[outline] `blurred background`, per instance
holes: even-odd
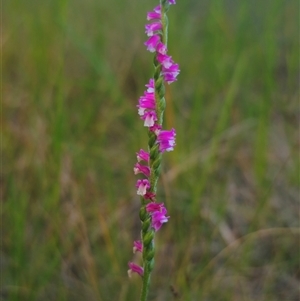
[[[138,239],[140,231],[139,212],[140,201],[136,194],[136,177],[133,173],[137,150],[147,147],[147,132],[138,116],[136,105],[153,73],[153,56],[144,47],[146,15],[159,2],[146,0],[74,1],[63,0],[3,1],[2,26],[2,164],[1,187],[2,208],[1,271],[1,301],[30,300],[77,301],[138,300],[141,286],[139,277],[127,278],[128,261],[140,262],[140,258],[132,253],[133,240]],[[300,261],[299,256],[299,66],[299,2],[295,0],[223,0],[181,0],[169,10],[169,53],[180,66],[179,80],[166,88],[167,105],[164,123],[165,128],[177,128],[177,145],[174,152],[163,154],[163,170],[158,189],[158,200],[166,204],[171,218],[156,235],[156,263],[152,278],[149,300],[207,300],[245,300],[299,300]]]

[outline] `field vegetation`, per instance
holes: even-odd
[[[153,72],[152,56],[144,47],[146,15],[159,2],[142,0],[97,0],[74,1],[60,0],[26,1],[10,0],[2,3],[2,80],[1,254],[1,301],[138,301],[141,284],[139,277],[127,278],[128,261],[139,259],[132,254],[132,242],[139,237],[140,225],[138,214],[140,202],[135,189],[136,176],[132,173],[137,151],[147,146],[147,132],[137,114],[137,102]],[[183,0],[169,10],[169,50],[181,70],[178,81],[166,89],[167,108],[164,122],[166,128],[177,128],[177,144],[174,152],[163,154],[163,170],[158,192],[158,200],[165,203],[171,217],[156,236],[156,263],[152,278],[149,301],[252,301],[298,301],[300,296],[299,219],[299,116],[299,2],[295,0]]]

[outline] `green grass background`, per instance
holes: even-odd
[[[136,104],[153,72],[153,55],[144,48],[146,15],[159,2],[142,0],[78,1],[59,0],[27,1],[10,0],[2,2],[2,90],[1,261],[1,301],[138,300],[141,284],[139,277],[127,278],[127,261],[139,262],[139,257],[132,254],[132,242],[139,237],[140,225],[138,215],[140,203],[135,190],[136,177],[132,174],[136,151],[147,146],[147,132],[137,114]],[[169,10],[169,52],[180,65],[181,71],[177,82],[167,87],[167,105],[164,124],[167,129],[174,127],[177,131],[177,145],[174,152],[163,155],[163,171],[159,185],[158,200],[166,204],[171,218],[156,235],[156,261],[149,300],[162,301],[166,300],[247,301],[299,300],[300,263],[299,256],[299,2],[295,0],[226,0],[179,0]]]

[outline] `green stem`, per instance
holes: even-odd
[[[146,301],[147,299],[150,284],[150,280],[151,272],[153,268],[154,264],[154,232],[152,228],[151,230],[151,219],[147,212],[146,214],[145,204],[140,211],[140,215],[142,223],[142,230],[143,252],[143,265],[144,269],[143,282],[141,294],[141,301]]]
[[[162,26],[162,30],[163,34],[162,37],[162,41],[167,48],[168,32],[168,19],[166,13],[168,11],[169,7],[169,5],[167,1],[165,0],[160,0],[161,9],[161,13],[162,19],[161,18]]]
[[[150,283],[150,279],[151,273],[149,272],[147,263],[146,262],[144,269],[143,284],[142,288],[141,297],[140,301],[146,301],[147,299],[149,288]]]

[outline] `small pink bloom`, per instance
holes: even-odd
[[[161,228],[162,224],[168,222],[169,216],[166,216],[167,212],[166,208],[165,208],[163,203],[161,203],[151,202],[146,205],[146,210],[151,216],[151,224],[153,228],[157,231]]]
[[[156,194],[151,192],[146,192],[145,196],[144,194],[144,199],[146,199],[153,200],[156,196]]]
[[[149,81],[149,83],[145,85],[148,89],[147,90],[148,93],[154,93],[155,89],[154,91],[154,80],[152,77]]]
[[[167,214],[165,207],[164,210],[165,208],[164,212],[161,212],[157,211],[153,213],[151,217],[152,217],[152,227],[157,231],[161,228],[162,224],[168,222],[169,216],[165,216],[165,214]]]
[[[167,47],[161,42],[159,42],[156,47],[156,51],[161,54],[166,54],[167,52]]]
[[[138,114],[141,116],[143,116],[145,112],[146,109],[154,110],[156,105],[155,104],[155,98],[154,93],[151,93],[145,92],[144,95],[139,98],[139,104],[137,105],[138,109]],[[150,89],[149,87],[148,89]]]
[[[138,241],[134,241],[133,252],[134,253],[138,252],[142,252],[143,248],[142,242],[139,240]]]
[[[140,163],[136,163],[134,167],[134,174],[138,174],[141,173],[145,175],[147,177],[151,176],[150,175],[150,168],[147,166],[141,165]]]
[[[177,77],[172,73],[165,73],[164,76],[164,80],[169,84],[170,84],[176,81],[177,79]]]
[[[163,65],[162,72],[163,76],[165,81],[169,84],[175,81],[179,73],[180,73],[179,66],[179,65],[174,63],[170,66],[168,67],[164,67]]]
[[[142,161],[143,160],[148,162],[150,157],[149,152],[147,152],[142,149],[140,151],[136,153],[138,162]]]
[[[157,55],[157,59],[160,64],[165,68],[170,68],[174,63],[174,62],[171,57],[172,56],[169,56],[165,54],[158,53]]]
[[[162,6],[158,5],[152,10],[157,13],[161,13],[161,7]]]
[[[153,36],[155,32],[161,30],[162,28],[162,24],[159,22],[154,22],[156,23],[146,24],[145,27],[146,31],[144,32],[148,35],[146,36]]]
[[[156,124],[153,124],[155,125],[149,128],[150,130],[151,131],[155,133],[157,136],[160,131],[162,127],[160,125]]]
[[[128,265],[130,269],[128,271],[128,275],[131,279],[131,276],[133,272],[139,274],[141,276],[143,276],[144,272],[144,270],[141,266],[134,264],[136,263],[130,262],[129,261]]]
[[[161,39],[159,35],[156,34],[156,35],[151,36],[144,44],[147,48],[147,50],[151,52],[155,52],[156,50],[156,46],[160,40]]]
[[[177,76],[180,72],[179,67],[179,65],[173,62],[171,66],[169,67],[167,67],[163,68],[163,72],[167,72],[166,73],[168,72],[173,73]]]
[[[152,213],[157,211],[162,212],[163,209],[165,209],[164,204],[162,203],[151,202],[146,205],[146,210],[148,213]]]
[[[176,1],[174,0],[168,0],[169,4],[171,5],[172,4],[176,4]]]
[[[161,9],[160,4],[159,6],[155,7],[153,11],[154,12],[148,12],[147,15],[147,20],[161,19]]]
[[[147,111],[149,112],[145,112],[143,116],[140,118],[144,120],[144,126],[148,127],[152,127],[154,124],[156,120],[157,122],[157,116],[155,112],[156,111]]]
[[[138,180],[136,184],[137,192],[137,194],[142,196],[146,194],[148,188],[149,190],[150,186],[150,182],[146,179],[141,179],[143,180]]]
[[[165,130],[157,131],[157,143],[159,143],[159,148],[160,152],[168,151],[172,151],[174,149],[175,143],[175,139],[176,133],[175,129],[169,130],[171,131]]]

